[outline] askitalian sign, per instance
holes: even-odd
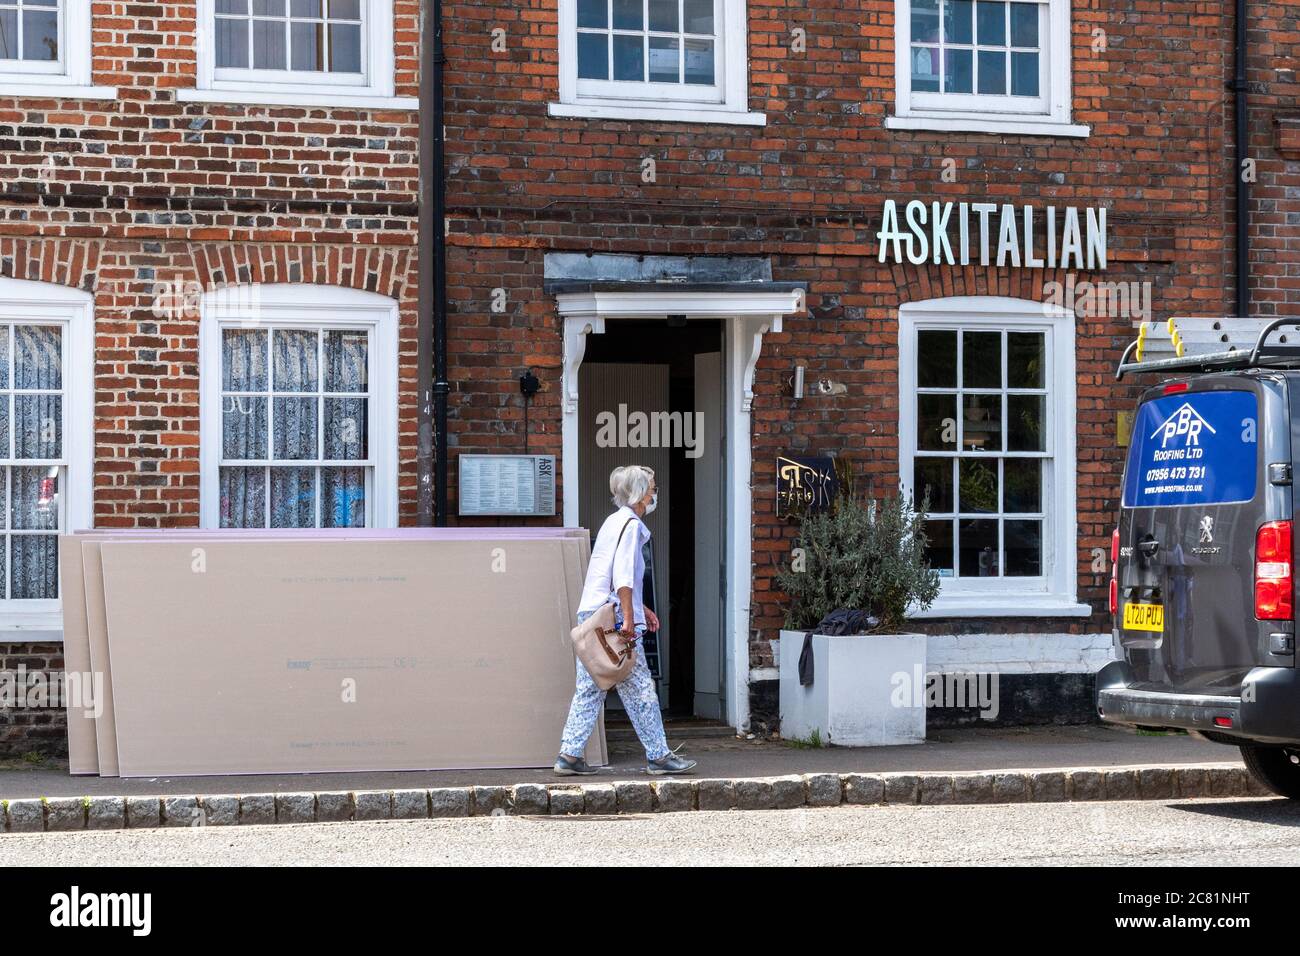
[[[901,220],[895,199],[884,202],[882,224],[878,235],[878,261],[915,264],[980,265],[984,266],[1090,270],[1105,270],[1107,261],[1106,210],[1103,206],[1080,208],[1047,206],[1040,209],[1030,205],[1017,206],[1012,203],[908,201]]]

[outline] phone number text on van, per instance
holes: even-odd
[[[1206,475],[1206,466],[1179,466],[1177,467],[1169,467],[1148,469],[1145,476],[1145,482],[1176,480],[1203,480]]]

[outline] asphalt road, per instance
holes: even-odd
[[[542,865],[621,864],[662,865],[1042,865],[1295,865],[1300,862],[1300,807],[1279,799],[926,807],[848,807],[778,811],[697,812],[623,817],[504,817],[471,819],[0,835],[0,869],[39,865],[437,865],[441,864]]]

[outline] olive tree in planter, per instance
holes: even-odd
[[[926,501],[917,510],[908,499],[896,495],[865,503],[856,497],[850,485],[828,510],[803,516],[792,559],[777,572],[776,583],[790,597],[786,622],[779,644],[781,734],[787,739],[819,739],[836,745],[855,746],[919,743],[925,739],[924,686],[926,658],[926,635],[904,631],[908,610],[929,608],[939,591],[939,576],[926,563],[924,525]],[[861,634],[846,636],[812,634],[813,682],[805,687],[800,682],[799,663],[806,635],[831,612],[842,609],[866,611],[875,619],[874,627]]]

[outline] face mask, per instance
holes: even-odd
[[[650,502],[645,506],[645,514],[649,514],[653,512],[657,505],[657,492],[652,494]]]

